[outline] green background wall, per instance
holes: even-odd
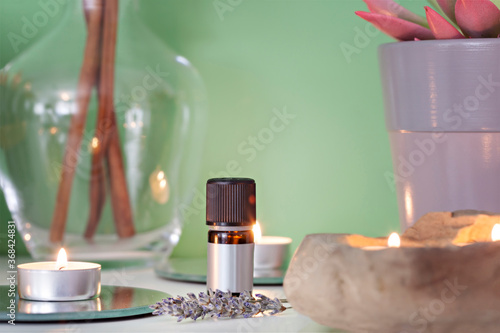
[[[367,8],[361,0],[142,0],[140,14],[148,26],[173,49],[188,58],[200,72],[208,89],[209,107],[208,135],[206,140],[200,178],[197,188],[203,192],[206,179],[226,170],[227,161],[238,160],[242,169],[238,175],[256,178],[258,219],[263,223],[264,234],[291,236],[295,248],[308,233],[336,232],[361,233],[373,236],[384,235],[399,228],[395,194],[385,180],[384,173],[392,170],[388,138],[384,127],[383,108],[376,50],[379,44],[392,41],[387,37],[368,29],[369,36],[359,33],[370,27],[353,12]],[[41,9],[41,3],[58,0],[0,0],[0,68],[44,37],[60,20],[60,12],[15,52],[7,36],[9,32],[20,34],[24,16],[29,18]],[[175,256],[204,256],[205,250],[204,209],[188,216],[180,243],[174,252]],[[268,126],[275,110],[285,110],[296,117],[267,144],[262,144],[251,162],[249,153],[239,154],[238,146]],[[401,1],[405,6],[421,14],[426,1]],[[0,195],[0,217],[4,226],[11,217],[3,199]],[[1,240],[5,239],[6,228],[2,228]]]

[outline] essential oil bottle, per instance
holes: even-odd
[[[252,229],[256,219],[256,213],[255,180],[247,178],[215,178],[207,180],[206,195],[206,223],[210,229],[208,233],[207,289],[229,291],[236,295],[243,291],[252,291],[253,287],[254,237]]]

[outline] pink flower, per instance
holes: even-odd
[[[423,26],[427,26],[427,23],[424,17],[422,17],[412,12],[391,0],[372,0],[370,1],[364,0],[370,12],[374,13],[383,14],[383,15],[395,17],[418,24]]]
[[[497,37],[500,33],[500,11],[496,5],[489,0],[457,0],[455,8],[455,12],[457,23],[465,34],[472,38]]]
[[[425,6],[427,20],[429,23],[430,28],[436,39],[452,39],[465,38],[453,25],[431,8],[427,6]]]
[[[362,12],[357,11],[356,14],[371,23],[380,30],[385,33],[401,41],[412,40],[416,38],[421,40],[434,39],[434,36],[429,29],[415,23],[403,20],[397,17],[389,16],[383,14]]]
[[[391,0],[364,0],[370,12],[357,11],[356,14],[369,22],[388,35],[402,41],[434,39],[452,39],[469,37],[473,38],[498,37],[500,33],[500,10],[491,0],[429,0],[440,12],[447,16],[448,20],[435,10],[425,5],[426,19],[413,13]]]

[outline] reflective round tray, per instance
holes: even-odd
[[[206,258],[170,258],[167,260],[160,263],[155,267],[155,271],[158,276],[168,279],[186,282],[206,283],[207,262]],[[278,269],[254,270],[254,285],[281,285],[286,272],[286,267]]]
[[[120,318],[147,314],[153,312],[148,306],[162,299],[170,297],[170,295],[160,291],[138,288],[115,286],[102,286],[100,296],[96,298],[82,301],[57,302],[35,301],[20,299],[16,295],[15,304],[15,322],[73,321]],[[8,308],[10,304],[10,298],[6,297],[0,297],[0,317],[9,319],[10,309]],[[3,284],[0,288],[1,295],[8,295],[9,287]]]

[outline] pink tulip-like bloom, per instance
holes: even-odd
[[[429,0],[437,10],[425,5],[426,18],[417,15],[391,0],[363,0],[367,5],[369,12],[356,11],[357,15],[369,22],[386,34],[398,40],[403,41],[438,39],[481,38],[497,38],[500,34],[500,9],[491,0]]]

